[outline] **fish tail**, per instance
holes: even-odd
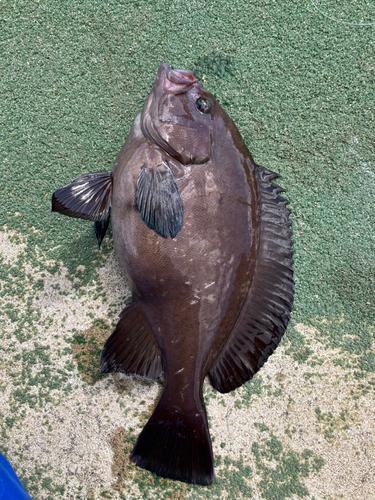
[[[130,458],[135,464],[160,476],[192,484],[208,485],[213,483],[213,455],[206,413],[203,405],[185,411],[177,405],[173,405],[173,399],[167,395],[167,391],[165,390],[155,410],[139,436]]]

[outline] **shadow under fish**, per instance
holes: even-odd
[[[165,387],[158,405],[139,436],[131,455],[132,462],[160,476],[194,484],[209,485],[214,479],[213,455],[202,391],[204,378],[207,374],[213,387],[223,393],[234,390],[252,377],[277,347],[289,321],[294,289],[288,201],[279,195],[281,188],[270,181],[278,175],[255,164],[234,123],[211,94],[203,89],[190,70],[171,70],[166,62],[160,66],[150,94],[114,164],[112,171],[86,174],[54,192],[52,199],[52,210],[73,217],[95,221],[95,231],[100,245],[111,217],[115,250],[118,261],[129,277],[133,296],[121,314],[118,324],[103,348],[100,365],[102,372],[120,372],[151,382],[165,374]]]

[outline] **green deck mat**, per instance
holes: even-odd
[[[375,451],[374,405],[375,365],[375,231],[374,94],[375,4],[362,0],[341,2],[334,0],[129,1],[1,0],[0,5],[0,308],[0,450],[11,462],[33,500],[51,499],[148,498],[307,500],[373,500]],[[160,387],[118,376],[101,376],[97,369],[100,349],[128,294],[115,263],[110,233],[99,252],[91,223],[51,214],[51,192],[81,174],[110,168],[148,94],[160,62],[168,62],[172,67],[194,70],[203,86],[213,93],[237,125],[256,162],[282,175],[278,182],[286,189],[292,212],[296,291],[291,323],[280,347],[254,379],[232,394],[222,396],[206,386],[205,392],[216,461],[216,481],[210,488],[195,487],[160,479],[129,464],[127,456],[159,393]]]

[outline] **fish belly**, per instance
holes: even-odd
[[[144,160],[138,161],[138,165],[127,165],[115,175],[112,205],[112,222],[115,251],[120,264],[127,272],[133,285],[133,290],[141,299],[145,306],[145,311],[158,344],[168,357],[174,358],[176,354],[176,338],[186,338],[190,344],[180,343],[182,354],[192,350],[195,359],[200,356],[200,365],[207,356],[218,330],[224,342],[238,316],[250,284],[252,233],[252,204],[242,202],[247,194],[245,183],[240,184],[239,193],[227,195],[228,185],[227,179],[214,179],[215,165],[196,166],[187,171],[184,177],[178,180],[183,202],[183,221],[182,228],[175,238],[164,238],[148,228],[141,218],[135,202],[135,186],[140,166]]]

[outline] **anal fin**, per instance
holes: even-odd
[[[102,351],[100,362],[100,368],[103,373],[118,372],[124,373],[146,381],[153,381],[159,378],[163,372],[161,353],[155,341],[150,328],[143,313],[139,300],[135,297],[124,309],[120,315],[120,319],[115,329],[106,342]]]
[[[283,189],[271,182],[272,178],[277,177],[275,173],[258,166],[256,172],[258,184],[259,204],[259,237],[257,258],[252,283],[238,319],[222,351],[209,370],[210,385],[224,394],[240,386],[254,375],[274,351],[279,343],[287,327],[293,302],[294,286],[292,264],[292,245],[289,215],[290,211],[286,207],[288,201],[277,194]]]

